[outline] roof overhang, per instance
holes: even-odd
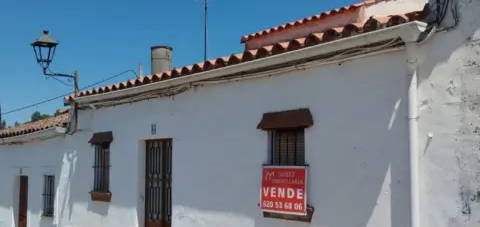
[[[166,89],[182,85],[242,73],[247,73],[255,70],[268,69],[272,66],[286,64],[332,53],[357,47],[378,43],[383,41],[401,38],[405,42],[416,42],[423,31],[425,31],[427,24],[419,21],[410,22],[390,27],[337,40],[289,52],[242,63],[208,71],[180,77],[136,87],[105,93],[74,98],[74,101],[81,106],[86,106],[93,105],[104,101],[117,100],[159,90]]]
[[[17,136],[4,138],[0,138],[0,145],[10,145],[21,144],[34,141],[40,140],[44,140],[59,136],[65,135],[66,131],[66,128],[60,127],[53,127],[51,128],[45,129],[43,130]]]

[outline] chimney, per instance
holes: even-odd
[[[152,46],[151,49],[151,74],[154,74],[163,72],[171,70],[172,59],[171,54],[172,56],[172,47],[168,46]]]

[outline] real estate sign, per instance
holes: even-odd
[[[302,166],[264,166],[263,170],[262,179],[260,206],[263,211],[267,212],[300,215],[306,215],[307,202],[306,185],[307,187],[306,176],[306,167]]]

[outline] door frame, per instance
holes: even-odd
[[[28,205],[29,183],[29,179],[28,175],[20,175],[18,178],[18,205],[17,209],[18,215],[17,217],[18,227],[27,227],[28,225]]]
[[[144,212],[144,225],[147,227],[171,227],[172,201],[172,180],[173,148],[173,139],[169,138],[163,138],[161,139],[151,139],[145,141],[144,178],[144,191],[145,195]],[[161,152],[161,156],[156,157],[160,162],[162,158],[167,158],[167,160],[162,160],[165,162],[158,165],[162,172],[169,171],[169,173],[165,173],[165,178],[162,176],[159,178],[166,181],[160,189],[162,196],[170,197],[166,200],[164,199],[160,202],[159,206],[163,207],[169,207],[170,214],[169,212],[169,220],[164,218],[159,220],[159,222],[153,222],[149,223],[146,217],[147,207],[146,209],[147,204],[146,200],[148,199],[147,192],[147,181],[146,174],[148,170],[147,160],[148,156],[147,154],[148,150],[148,143],[151,141],[155,141],[159,143],[163,146],[167,143],[167,150],[170,154],[164,154],[165,151]],[[169,168],[163,164],[168,163],[170,164]],[[155,209],[160,209],[159,207]]]
[[[146,220],[145,214],[146,212],[145,208],[146,204],[146,194],[145,196],[146,189],[145,184],[146,186],[145,178],[146,180],[146,156],[147,148],[146,150],[147,141],[152,140],[170,140],[172,148],[172,168],[173,166],[173,146],[175,140],[173,137],[163,134],[158,134],[160,135],[142,137],[138,139],[137,150],[138,151],[137,156],[137,181],[136,179],[137,187],[137,220],[138,226],[145,226]],[[173,183],[173,169],[172,171],[172,185]],[[173,190],[172,193],[172,201],[173,199]]]

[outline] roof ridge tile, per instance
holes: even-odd
[[[385,1],[390,1],[388,0],[369,0],[361,2],[355,3],[350,5],[325,11],[312,16],[297,20],[293,22],[289,22],[270,28],[265,29],[257,32],[242,36],[241,43],[244,43],[253,38],[257,38],[261,36],[267,35],[293,26],[297,26],[308,23],[314,21],[323,19],[327,17],[343,13],[350,10],[354,10],[361,7],[373,5]]]

